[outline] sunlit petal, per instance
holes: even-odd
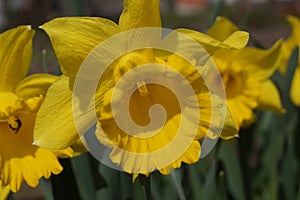
[[[181,29],[175,29],[181,33],[185,34],[193,39],[203,46],[203,47],[209,54],[213,54],[215,51],[223,49],[235,49],[244,47],[247,43],[249,38],[249,34],[245,32],[241,31],[238,31],[233,33],[223,41],[218,41],[220,40],[215,39],[210,36],[203,33],[187,29],[185,29],[179,28]]]
[[[159,4],[159,0],[125,0],[124,3],[124,8],[119,20],[119,23],[121,30],[127,30],[136,28],[149,27],[161,27],[161,22]]]
[[[0,58],[1,62],[0,67],[0,72],[1,76],[0,81],[0,91],[14,92],[15,88],[20,80],[25,77],[29,70],[31,60],[32,50],[32,39],[34,32],[30,26],[19,26],[19,27],[12,29],[0,34],[0,40],[1,44],[0,51]]]
[[[74,122],[72,108],[72,93],[69,87],[69,78],[65,76],[61,76],[57,81],[53,83],[49,89],[41,107],[38,112],[34,132],[34,143],[39,146],[50,149],[64,149],[70,146],[80,138],[78,137]]]
[[[62,71],[64,75],[74,77],[76,74],[80,66],[89,53],[100,43],[111,36],[119,32],[119,28],[117,24],[110,20],[102,18],[92,17],[65,17],[63,18],[58,18],[44,24],[41,27],[49,36],[55,52],[57,56]]]
[[[23,79],[18,85],[15,91],[16,95],[23,98],[28,99],[28,98],[37,96],[41,95],[45,96],[47,91],[50,86],[58,77],[54,75],[48,74],[33,74]]]
[[[211,36],[213,38],[222,41],[226,40],[231,34],[237,31],[239,31],[239,28],[234,24],[227,18],[223,16],[218,16],[215,21],[213,25],[213,26],[208,29],[207,34]]]

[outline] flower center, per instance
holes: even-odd
[[[9,126],[15,133],[19,133],[18,132],[20,129],[22,125],[22,124],[21,120],[17,118],[14,116],[10,116],[8,119]]]
[[[138,88],[139,92],[140,95],[144,97],[149,95],[150,93],[144,81],[137,83]]]
[[[113,65],[112,67],[114,68],[114,82],[117,83],[122,76],[127,72],[136,67],[140,66],[144,64],[153,63],[155,62],[155,58],[154,54],[153,49],[141,49],[143,50],[138,50],[131,52],[128,53],[119,58]]]
[[[15,94],[7,92],[3,92],[1,93],[0,94],[0,122],[6,121],[11,129],[14,131],[12,132],[18,133],[22,125],[22,124],[21,120],[16,117],[15,116],[16,112],[23,109],[24,108],[26,104],[24,100],[17,97]]]
[[[243,93],[244,89],[245,89],[246,73],[242,72],[238,72],[226,71],[222,74],[222,76],[226,91],[226,97],[229,98],[233,98]]]

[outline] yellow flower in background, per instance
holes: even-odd
[[[63,74],[49,89],[42,105],[37,115],[34,137],[35,143],[42,147],[52,149],[61,149],[71,146],[79,137],[74,123],[72,105],[72,91],[77,72],[85,59],[96,46],[110,37],[123,31],[146,27],[161,27],[161,23],[159,7],[159,0],[126,0],[124,4],[124,8],[118,24],[106,19],[90,17],[70,17],[55,19],[41,26],[49,36],[61,67]],[[106,133],[104,139],[96,130],[99,141],[105,144],[107,140],[130,151],[141,153],[151,151],[164,145],[173,138],[181,118],[176,102],[170,92],[164,88],[146,84],[142,81],[138,83],[139,89],[134,93],[131,107],[129,108],[132,118],[142,125],[148,124],[145,114],[153,103],[161,103],[167,109],[167,121],[166,126],[157,137],[149,139],[139,140],[124,134],[115,124],[111,112],[111,95],[117,80],[126,72],[142,64],[153,63],[164,64],[170,66],[181,73],[184,77],[188,79],[196,92],[199,103],[203,106],[203,117],[197,134],[192,143],[183,156],[169,167],[176,168],[180,167],[181,162],[194,163],[199,159],[200,149],[199,139],[205,137],[205,133],[213,130],[214,125],[218,123],[218,119],[211,119],[210,101],[211,95],[200,80],[202,80],[199,74],[195,76],[196,69],[178,56],[168,54],[162,56],[159,51],[142,51],[138,52],[130,52],[111,65],[113,70],[104,74],[96,94],[98,101],[96,107],[99,122],[98,127],[102,127]],[[220,41],[202,33],[186,29],[178,29],[177,31],[191,37],[203,46],[208,53],[212,54],[221,49],[235,49],[242,48],[248,43],[248,33],[241,31],[237,31],[231,34],[224,40]],[[115,150],[109,157],[129,173],[134,167],[134,162],[129,161]],[[225,129],[222,136],[226,138],[235,137],[237,133],[234,123],[230,117],[230,113],[227,113],[227,117],[224,125]],[[169,173],[169,168],[159,169],[162,173]],[[215,120],[212,130],[207,125]]]
[[[25,78],[29,70],[32,52],[32,38],[35,32],[28,26],[20,26],[0,34],[1,47],[0,50],[0,72],[1,76],[0,81],[0,183],[0,187],[9,187],[11,191],[15,192],[19,190],[23,181],[26,181],[29,186],[34,187],[38,185],[39,179],[43,177],[48,178],[52,173],[57,174],[62,171],[62,167],[58,161],[57,156],[72,156],[72,150],[71,149],[54,152],[40,148],[36,146],[32,145],[33,139],[33,130],[36,113],[50,84],[56,80],[56,76],[44,74],[37,74],[29,76]]]
[[[279,93],[276,87],[269,78],[279,66],[280,62],[281,45],[281,41],[279,41],[269,49],[265,50],[252,47],[247,47],[242,49],[227,51],[225,50],[217,52],[212,56],[213,61],[215,62],[221,73],[225,87],[227,103],[238,129],[244,126],[246,126],[253,122],[254,118],[253,110],[257,108],[269,110],[281,113],[286,112],[282,107]],[[208,31],[208,35],[214,38],[222,41],[230,34],[235,31],[240,30],[230,21],[224,17],[218,17],[215,23]]]
[[[289,37],[283,44],[282,52],[283,56],[283,61],[280,67],[280,72],[285,75],[288,64],[288,61],[291,55],[291,54],[295,47],[300,47],[300,19],[296,17],[292,16],[288,16],[287,19],[290,24],[292,28],[292,31],[290,36]],[[290,92],[290,97],[292,101],[296,106],[300,106],[300,94],[299,90],[300,84],[300,54],[299,54],[297,67],[296,68],[292,82]]]

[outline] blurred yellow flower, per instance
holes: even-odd
[[[52,149],[62,149],[70,146],[79,138],[74,123],[72,105],[72,90],[77,72],[85,59],[96,46],[110,37],[123,31],[146,27],[161,27],[159,0],[125,0],[123,12],[117,25],[108,19],[88,17],[71,17],[55,19],[40,27],[46,31],[50,38],[62,70],[63,74],[49,89],[44,101],[37,115],[34,138],[36,144],[42,147]],[[96,95],[99,101],[95,103],[99,121],[96,133],[99,140],[109,146],[108,140],[117,146],[132,152],[141,153],[154,151],[172,140],[180,123],[181,117],[178,106],[173,94],[165,88],[156,85],[146,84],[147,81],[137,83],[138,89],[133,95],[129,110],[133,119],[141,125],[145,125],[150,121],[145,115],[149,110],[150,106],[157,103],[163,105],[167,111],[167,117],[165,126],[155,137],[138,139],[124,133],[115,123],[111,112],[112,94],[116,83],[126,72],[140,65],[150,63],[164,64],[171,67],[179,72],[188,80],[196,92],[202,114],[197,134],[184,154],[168,168],[158,168],[162,173],[167,174],[170,168],[179,168],[182,162],[193,163],[199,159],[201,149],[199,139],[205,137],[207,132],[213,137],[214,127],[222,128],[218,119],[211,119],[211,95],[203,83],[200,75],[195,68],[181,57],[170,54],[163,55],[153,50],[130,52],[112,64],[111,70],[103,75]],[[205,48],[208,53],[212,54],[221,49],[234,49],[243,48],[248,40],[248,33],[241,31],[237,31],[229,35],[223,42],[202,33],[186,29],[177,29],[177,31],[191,37]],[[113,150],[109,157],[127,172],[132,172],[144,163],[136,163],[122,155],[122,153]],[[235,137],[237,133],[234,123],[228,111],[222,137],[227,138]],[[100,127],[106,132],[105,136],[99,134]],[[148,161],[152,165],[162,160]],[[54,124],[43,123],[45,118]],[[210,122],[214,125],[209,127]]]
[[[279,66],[281,49],[281,41],[279,41],[267,50],[260,49],[252,47],[248,47],[241,49],[227,51],[227,50],[220,51],[215,53],[212,58],[221,72],[226,92],[226,97],[228,105],[238,129],[244,126],[246,126],[253,122],[254,118],[253,110],[257,108],[262,109],[270,110],[281,113],[286,112],[282,107],[279,93],[276,87],[269,78]],[[230,21],[224,17],[218,17],[215,23],[208,31],[208,35],[214,38],[222,41],[230,34],[235,31],[240,30]]]
[[[280,67],[280,72],[285,75],[288,62],[288,61],[294,48],[298,46],[299,48],[300,46],[300,19],[296,17],[292,16],[288,16],[287,19],[290,24],[292,28],[292,30],[291,34],[287,40],[283,43],[283,47],[282,51],[283,57],[283,61]],[[299,90],[300,84],[300,55],[299,53],[297,67],[294,74],[290,91],[290,97],[292,101],[296,106],[300,106],[300,94]]]
[[[61,172],[62,168],[57,159],[57,155],[65,155],[69,156],[73,153],[71,149],[53,152],[32,145],[33,139],[33,130],[36,113],[50,84],[56,80],[57,76],[42,74],[36,74],[24,78],[29,70],[32,51],[32,38],[35,32],[28,26],[20,26],[0,34],[1,47],[0,50],[0,72],[1,76],[0,81],[0,170],[0,179],[1,187],[9,186],[10,190],[14,192],[18,191],[24,179],[29,186],[33,187],[37,186],[39,180],[42,176],[48,178],[52,173],[57,174]]]

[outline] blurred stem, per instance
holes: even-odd
[[[249,128],[241,130],[239,144],[240,155],[240,159],[243,177],[245,190],[245,195],[247,200],[251,200],[252,198],[251,186],[250,182],[251,176],[251,170],[249,166],[249,161],[250,155],[252,148],[253,134],[253,126],[249,127]]]
[[[178,195],[180,200],[186,200],[183,188],[181,184],[178,176],[176,171],[175,170],[171,170],[171,177],[173,181],[173,182],[175,185]]]
[[[140,182],[142,186],[144,194],[146,200],[152,200],[151,192],[150,177],[151,176],[147,177],[145,175],[141,175],[141,173],[139,176]]]
[[[43,73],[48,73],[47,62],[47,53],[46,49],[43,49],[42,52],[42,61]]]

